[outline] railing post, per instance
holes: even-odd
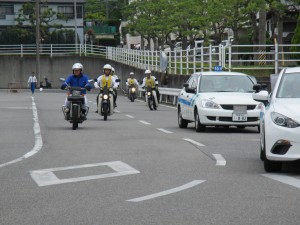
[[[212,69],[212,47],[210,43],[209,48],[209,71],[213,70]]]
[[[278,68],[279,70],[278,65],[278,45],[279,44],[275,43],[275,50],[274,55],[275,53],[274,58],[275,72],[275,74],[278,74]]]
[[[23,57],[23,45],[21,43],[21,57]]]
[[[229,63],[229,72],[231,72],[231,65],[232,51],[232,47],[230,42],[228,47],[229,49],[228,59]]]

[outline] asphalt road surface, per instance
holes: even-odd
[[[96,96],[94,92],[88,95],[90,110],[87,120],[76,130],[72,130],[71,124],[64,120],[61,108],[66,96],[64,92],[36,92],[33,97],[29,91],[14,93],[2,91],[0,97],[0,223],[5,225],[12,224],[33,225],[37,224],[66,225],[72,224],[113,225],[219,225],[232,224],[237,225],[300,224],[300,171],[299,163],[286,164],[281,174],[266,174],[259,158],[259,134],[256,128],[237,129],[209,128],[203,133],[196,133],[193,123],[186,129],[179,129],[177,123],[177,112],[174,106],[159,105],[158,111],[151,111],[142,100],[131,102],[124,96],[118,96],[116,112],[106,121],[95,112],[96,108],[95,102]]]

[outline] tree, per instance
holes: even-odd
[[[18,30],[26,30],[28,35],[28,36],[32,36],[35,37],[36,23],[36,14],[35,10],[36,10],[34,1],[30,1],[32,2],[24,3],[18,13],[18,17],[16,18]],[[52,28],[59,29],[63,27],[61,24],[57,24],[52,22],[57,19],[57,13],[52,10],[52,8],[48,8],[46,2],[42,2],[41,5],[40,22],[39,27],[40,25],[40,29],[41,35],[40,34],[41,39],[47,39],[49,35],[49,29]]]

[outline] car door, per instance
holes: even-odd
[[[187,93],[186,98],[188,103],[186,107],[186,111],[188,120],[194,120],[194,105],[196,97],[197,88],[198,84],[198,77],[197,75],[193,75],[189,81],[189,89],[196,91],[193,93]]]
[[[192,75],[185,84],[189,85],[188,86],[183,88],[178,99],[178,100],[180,104],[182,115],[183,118],[186,119],[187,119],[187,107],[189,103],[189,98],[188,100],[189,93],[186,92],[186,89],[188,89],[190,85],[192,79],[193,79]]]

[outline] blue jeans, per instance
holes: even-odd
[[[30,88],[33,95],[35,90],[36,85],[35,81],[34,83],[33,81],[30,85]]]

